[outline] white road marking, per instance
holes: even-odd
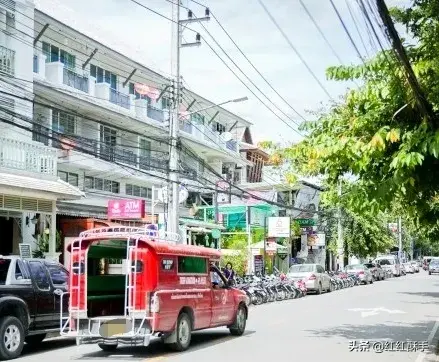
[[[434,325],[433,328],[430,333],[427,340],[430,345],[439,327],[439,320],[437,320]],[[427,353],[423,352],[421,352],[418,356],[415,362],[423,362],[425,358],[426,356],[427,358]],[[439,356],[435,354],[434,362],[439,360]]]
[[[348,311],[359,312],[361,312],[361,316],[362,318],[366,318],[366,317],[380,314],[380,312],[384,312],[390,314],[405,314],[406,312],[399,310],[392,310],[382,307],[378,307],[376,308],[356,308],[348,309]]]

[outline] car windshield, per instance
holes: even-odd
[[[394,263],[395,262],[391,259],[381,259],[376,261],[381,265],[393,265]]]
[[[370,268],[374,268],[376,266],[374,264],[368,263],[363,265],[367,266],[366,267]]]
[[[350,265],[346,266],[346,270],[360,270],[364,269],[364,265],[360,264],[356,264],[354,265]]]
[[[439,260],[435,259],[433,260],[431,260],[430,265],[435,265],[439,264]]]
[[[303,264],[299,265],[294,265],[290,267],[289,272],[292,273],[296,273],[311,272],[315,271],[315,265],[311,264]]]

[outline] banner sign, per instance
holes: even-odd
[[[291,233],[290,226],[290,217],[269,217],[268,220],[268,237],[290,237]]]
[[[145,215],[145,200],[132,200],[128,199],[126,200],[109,200],[108,203],[107,215],[108,219],[142,219]]]
[[[145,95],[155,101],[157,100],[160,94],[160,92],[159,90],[144,84],[139,83],[135,83],[134,88],[135,92],[136,92],[141,95]]]

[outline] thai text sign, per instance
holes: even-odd
[[[145,200],[109,200],[108,205],[107,215],[108,219],[142,219],[145,215]]]
[[[268,220],[268,237],[290,237],[291,233],[290,228],[290,218],[288,217],[269,217]]]

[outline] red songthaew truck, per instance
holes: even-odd
[[[69,305],[68,317],[61,309],[61,335],[75,336],[78,344],[97,343],[104,351],[112,351],[120,344],[148,346],[152,336],[158,336],[175,350],[182,351],[189,347],[192,331],[223,326],[228,327],[233,335],[242,335],[245,330],[248,313],[248,299],[245,293],[234,288],[215,265],[220,258],[220,252],[209,248],[179,244],[179,235],[145,228],[117,227],[109,227],[84,231],[68,248],[70,255]],[[110,259],[123,260],[120,274],[107,274],[104,261]]]

